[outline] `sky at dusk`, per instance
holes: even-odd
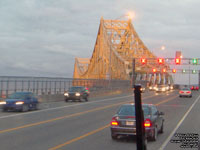
[[[96,38],[101,16],[105,19],[116,19],[130,11],[134,12],[135,17],[131,20],[138,34],[147,47],[159,57],[175,57],[175,51],[182,51],[183,57],[195,57],[200,58],[200,8],[200,0],[122,0],[36,0],[0,0],[0,71],[0,76],[37,76],[60,77],[67,77],[71,78],[73,74],[74,62],[74,57],[90,58],[92,54]],[[181,82],[186,79],[188,75],[177,75],[175,82]],[[197,82],[197,75],[192,75],[191,83]],[[164,44],[165,50],[160,49]],[[122,19],[127,19],[123,17]]]

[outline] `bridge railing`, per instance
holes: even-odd
[[[81,79],[65,78],[61,78],[41,77],[30,77],[4,76],[0,76],[0,97],[6,98],[5,97],[14,92],[21,91],[29,91],[34,93],[39,96],[40,95],[51,95],[62,94],[66,91],[72,86],[84,86],[88,87],[90,92],[93,93],[120,90],[130,89],[130,81],[128,80],[110,80],[112,81],[107,80],[87,79]]]

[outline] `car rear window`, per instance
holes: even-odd
[[[135,116],[135,105],[125,105],[123,106],[119,109],[119,110],[117,114],[120,115],[124,115],[127,116],[125,115],[131,116]],[[143,109],[144,115],[149,115],[150,114],[149,107],[147,106],[143,106]]]
[[[181,90],[191,90],[188,88],[184,88]]]

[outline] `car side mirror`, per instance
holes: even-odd
[[[159,112],[159,115],[164,115],[164,112]]]

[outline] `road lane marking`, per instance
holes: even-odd
[[[111,125],[109,124],[105,126],[104,126],[92,131],[87,133],[83,135],[70,140],[62,144],[61,144],[47,150],[56,150],[60,148],[70,144],[86,137],[90,135],[92,135],[98,132],[99,132],[104,129],[109,127]],[[172,100],[178,96],[173,96],[175,97],[171,97],[163,101],[156,104],[154,105],[160,105],[169,101]]]
[[[157,106],[161,104],[165,103],[172,100],[176,97],[178,96],[174,96],[174,97],[167,99],[156,104],[154,105]]]
[[[104,126],[92,131],[87,133],[83,135],[68,141],[62,144],[58,145],[55,147],[48,149],[49,150],[55,150],[65,146],[66,145],[70,144],[77,141],[82,139],[88,136],[96,133],[99,132],[104,129],[109,127],[111,125],[109,124],[108,124]]]
[[[56,118],[43,121],[30,124],[24,125],[25,126],[20,126],[15,128],[11,128],[3,130],[0,130],[0,134],[3,133],[12,131],[21,129],[30,127],[39,125],[55,121],[68,118],[82,115],[88,113],[101,110],[116,106],[124,104],[130,102],[134,101],[132,100],[128,100],[130,101],[122,102],[118,103],[105,106],[96,108],[94,109],[89,110],[81,112],[68,115],[60,117],[58,117]],[[154,96],[149,96],[144,98],[145,99],[152,97]]]
[[[100,100],[90,101],[86,103],[73,104],[71,105],[56,107],[47,109],[39,110],[31,112],[28,112],[20,114],[9,115],[5,116],[1,116],[0,119],[3,119],[13,117],[25,115],[37,113],[48,111],[60,109],[76,106],[87,105],[87,104],[96,103],[107,101],[110,101],[123,98],[131,97],[135,96],[132,94],[130,95],[125,96],[110,98]],[[155,92],[153,95],[156,96],[157,96]]]
[[[195,101],[190,107],[183,117],[182,118],[174,129],[165,141],[161,146],[159,150],[163,150],[167,145],[172,137],[176,131],[180,126],[188,115],[194,106],[198,101],[200,98],[200,94]]]

